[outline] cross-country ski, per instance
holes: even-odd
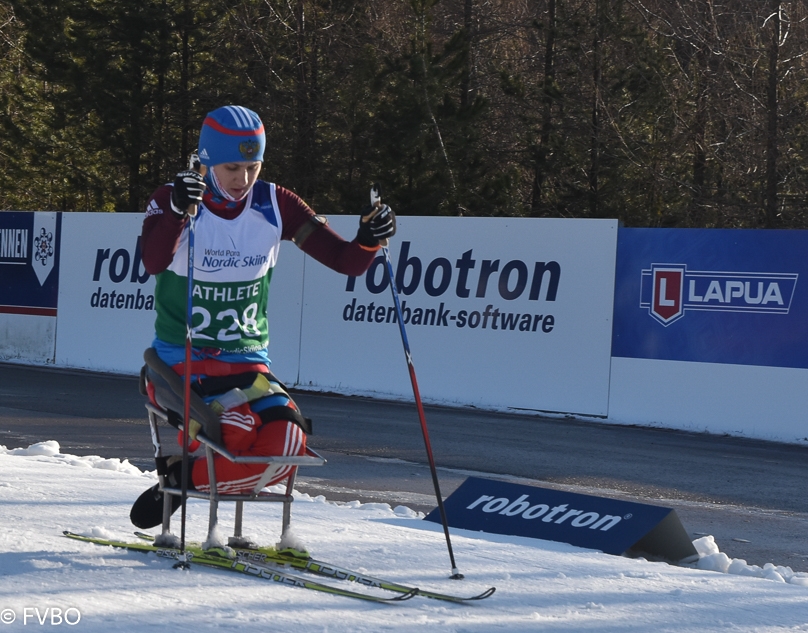
[[[411,594],[416,588],[378,578],[331,563],[316,559],[308,555],[285,553],[274,547],[257,547],[253,548],[232,548],[238,559],[257,565],[268,565],[272,569],[279,565],[285,565],[301,571],[308,572],[323,577],[349,581],[370,587],[374,587],[407,595]],[[485,599],[494,594],[495,588],[491,587],[477,595],[464,597],[417,588],[417,595],[424,597],[453,602],[467,602]],[[147,542],[154,542],[154,537],[137,531],[135,535]],[[199,548],[200,544],[192,543],[193,548]]]
[[[395,602],[407,600],[419,594],[418,588],[412,588],[393,598],[388,598],[325,584],[284,572],[275,566],[271,567],[248,559],[242,556],[229,557],[220,553],[207,552],[197,545],[186,544],[185,550],[188,554],[187,564],[194,564],[242,574],[279,583],[288,586],[328,593],[334,595],[359,599],[374,602]],[[65,530],[64,536],[78,541],[146,553],[154,553],[159,557],[176,561],[182,553],[180,549],[151,545],[141,542],[130,542],[85,536]]]

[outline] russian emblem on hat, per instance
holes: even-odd
[[[252,140],[248,140],[250,141],[245,141],[239,144],[239,150],[244,160],[249,161],[255,160],[255,157],[260,149],[260,145],[258,141]]]

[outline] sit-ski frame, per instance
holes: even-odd
[[[283,502],[282,535],[286,533],[291,521],[291,506],[297,471],[300,466],[322,466],[327,461],[312,449],[307,447],[305,456],[235,456],[223,447],[213,442],[201,433],[196,438],[205,446],[210,487],[209,493],[192,490],[187,491],[187,497],[208,499],[210,504],[208,535],[209,542],[213,537],[213,532],[218,523],[218,501],[231,501],[236,503],[234,535],[227,540],[230,547],[249,547],[252,543],[242,535],[244,502]],[[219,494],[214,464],[214,454],[219,454],[231,462],[245,464],[266,464],[267,468],[250,494]],[[165,411],[147,402],[147,408],[152,440],[156,459],[163,457],[158,426],[160,420],[167,423],[168,417]],[[170,533],[171,503],[170,496],[182,496],[182,489],[167,487],[165,477],[159,474],[160,488],[164,494],[163,505],[162,536],[167,537]],[[263,489],[281,467],[293,466],[287,478],[286,490],[284,494],[265,492]]]

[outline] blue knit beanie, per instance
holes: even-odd
[[[247,161],[262,161],[266,142],[264,128],[261,120],[256,113],[242,106],[224,106],[207,114],[200,133],[198,152],[202,164],[210,167],[217,164]]]

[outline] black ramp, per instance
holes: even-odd
[[[667,516],[655,527],[628,550],[629,554],[673,562],[680,562],[685,563],[697,560],[699,556],[682,523],[675,510],[670,510]]]

